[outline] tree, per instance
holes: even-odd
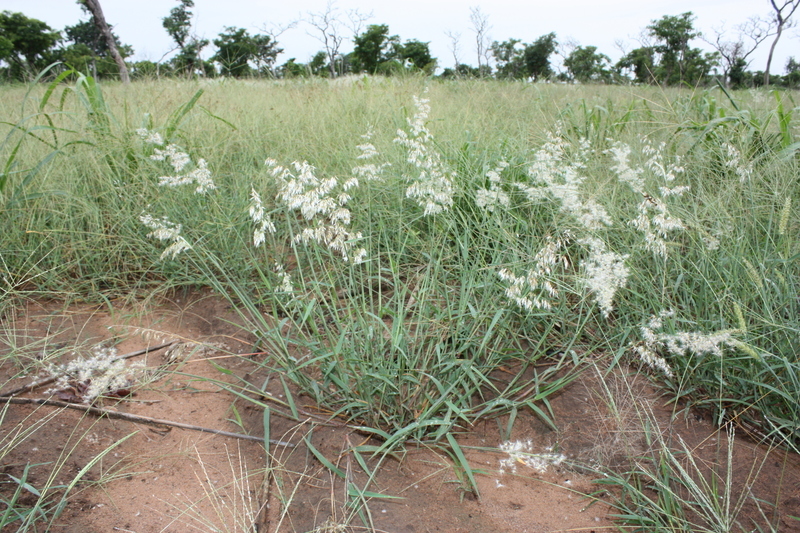
[[[310,73],[310,69],[308,65],[302,63],[298,63],[295,58],[290,58],[289,60],[279,67],[278,72],[281,77],[286,78],[307,77]]]
[[[253,52],[252,61],[255,63],[256,69],[260,74],[274,75],[272,68],[278,55],[283,52],[283,49],[278,48],[276,40],[271,35],[257,34],[251,37]]]
[[[21,13],[14,13],[4,10],[0,15],[0,59],[8,64],[8,74],[10,78],[20,80],[33,76],[35,72],[44,68],[52,57],[54,47],[61,38],[60,33],[48,26],[45,22],[27,17]]]
[[[582,47],[578,46],[564,59],[564,64],[573,79],[575,79],[583,83],[591,81],[598,81],[607,82],[611,81],[610,58],[604,54],[597,53],[597,47],[593,46]]]
[[[251,74],[253,70],[250,65],[251,61],[255,63],[258,69],[268,73],[277,56],[282,50],[276,47],[276,43],[267,35],[261,35],[251,36],[245,28],[226,27],[224,32],[219,34],[219,38],[212,41],[219,49],[210,59],[220,64],[222,74],[235,77],[242,77]]]
[[[428,42],[422,42],[415,39],[405,41],[399,48],[398,46],[397,54],[399,60],[403,61],[406,66],[416,70],[424,71],[428,73],[432,73],[436,65],[436,59],[431,56],[430,50]]]
[[[105,19],[99,0],[79,0],[79,2],[87,8],[91,12],[93,21],[102,36],[103,36],[108,48],[109,53],[116,63],[119,69],[120,78],[124,84],[129,84],[130,81],[126,65],[122,56],[119,52],[117,48],[114,36]]]
[[[658,20],[654,20],[647,28],[652,36],[657,40],[658,44],[654,47],[654,51],[661,56],[655,73],[657,78],[665,85],[679,83],[683,81],[686,68],[686,60],[689,49],[688,42],[699,36],[699,32],[694,31],[693,23],[694,19],[692,12],[686,12],[678,16],[664,16]]]
[[[488,60],[492,51],[489,45],[490,39],[487,32],[492,28],[489,22],[488,15],[483,14],[480,7],[470,7],[470,19],[472,26],[472,30],[475,34],[476,50],[478,61],[478,71],[483,75],[488,75],[491,71]]]
[[[784,80],[786,85],[790,87],[797,87],[800,83],[800,62],[797,62],[794,57],[790,57],[788,60],[785,68],[786,72],[786,76]]]
[[[626,69],[634,72],[636,81],[642,83],[659,83],[663,85],[674,85],[686,82],[696,84],[706,78],[717,59],[716,53],[704,53],[701,49],[689,47],[690,41],[700,35],[693,27],[694,17],[690,11],[677,16],[664,16],[658,20],[654,20],[647,27],[645,37],[646,44],[624,55],[616,65],[617,70],[621,71]]]
[[[192,12],[189,9],[195,6],[193,0],[180,0],[179,5],[171,9],[169,16],[162,18],[162,25],[170,36],[176,43],[179,48],[183,48],[190,36]]]
[[[454,62],[454,68],[457,68],[460,63],[459,55],[461,34],[449,30],[444,33],[450,41],[450,50],[452,54]],[[451,71],[456,72],[452,70],[452,68]]]
[[[634,73],[634,80],[638,83],[655,83],[656,79],[654,75],[655,61],[655,52],[653,47],[640,47],[630,51],[629,53],[624,55],[618,62],[616,66],[617,71],[628,70]]]
[[[742,74],[749,63],[747,59],[757,48],[761,43],[774,33],[774,26],[771,21],[762,19],[758,17],[752,17],[745,22],[734,27],[737,33],[734,41],[724,40],[724,27],[713,29],[715,36],[713,40],[703,38],[709,44],[716,50],[722,61],[723,75],[725,79],[726,86],[739,86],[743,81]]]
[[[426,70],[431,71],[435,66],[435,61],[430,55],[429,43],[421,42],[417,40],[408,40],[402,45],[398,36],[389,36],[389,29],[387,25],[369,25],[363,33],[354,38],[355,49],[348,57],[355,72],[384,73],[388,74],[393,72],[407,69]]]
[[[538,81],[542,78],[546,78],[552,76],[553,72],[550,63],[550,56],[555,52],[557,45],[556,34],[552,32],[538,38],[535,42],[526,46],[524,52],[524,61],[527,75]]]
[[[196,36],[191,34],[192,19],[193,13],[189,9],[194,7],[194,0],[179,0],[179,5],[171,9],[169,16],[162,18],[162,25],[176,44],[176,49],[180,51],[172,60],[175,71],[193,75],[203,62],[200,56],[201,52],[210,42],[206,39],[200,39]]]
[[[355,46],[352,55],[352,60],[353,70],[357,72],[367,72],[373,74],[377,72],[380,65],[390,59],[397,50],[399,39],[397,36],[389,36],[389,26],[384,24],[376,25],[373,24],[368,26],[362,34],[355,37],[353,41]]]
[[[143,60],[132,63],[130,71],[133,79],[150,79],[155,78],[158,74],[158,66],[155,62],[147,60]]]
[[[317,31],[312,35],[323,44],[331,77],[337,77],[336,62],[342,63],[340,48],[344,41],[344,28],[348,25],[354,36],[359,34],[363,23],[370,18],[372,14],[363,14],[356,10],[351,10],[347,12],[349,24],[344,22],[338,9],[333,1],[329,0],[324,11],[315,13],[309,13],[306,22]]]
[[[4,61],[8,59],[12,54],[14,50],[14,45],[12,41],[8,38],[6,36],[0,35],[0,61]]]
[[[478,78],[481,74],[478,68],[462,63],[457,64],[455,69],[451,68],[445,68],[440,76],[445,79],[456,78]]]
[[[747,62],[744,58],[737,58],[731,66],[727,74],[727,81],[728,85],[734,88],[740,88],[745,86],[748,75],[746,70]]]
[[[527,77],[527,70],[524,56],[525,46],[519,39],[511,39],[502,42],[494,41],[490,48],[496,64],[496,77],[508,79],[521,79]]]
[[[80,22],[72,26],[67,26],[64,30],[68,41],[73,43],[62,51],[63,61],[72,67],[82,71],[91,71],[94,77],[105,77],[118,74],[118,67],[110,53],[107,42],[96,25],[90,20]],[[134,54],[131,45],[123,45],[116,34],[111,33],[119,53],[124,59]],[[88,13],[87,6],[81,5],[82,9]]]
[[[312,74],[316,76],[321,76],[330,75],[331,70],[327,62],[329,55],[327,51],[318,51],[308,63],[308,67]]]
[[[775,37],[769,51],[767,62],[764,74],[764,85],[767,86],[770,82],[770,69],[775,49],[784,29],[792,26],[790,19],[800,5],[800,0],[783,0],[777,3],[776,0],[770,0],[770,3],[774,10],[774,22],[776,26]]]

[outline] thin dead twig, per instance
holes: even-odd
[[[255,436],[247,435],[177,422],[120,412],[115,410],[65,402],[55,400],[5,397],[0,397],[0,403],[42,405],[72,409],[100,416],[155,426],[165,426],[209,433],[245,440],[263,442],[263,438]],[[295,447],[293,443],[270,439],[271,444],[288,447]]]

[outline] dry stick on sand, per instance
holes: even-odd
[[[216,434],[246,440],[263,442],[263,438],[255,436],[247,435],[171,421],[159,419],[138,415],[134,415],[113,410],[47,399],[36,399],[22,398],[0,397],[0,403],[45,405],[49,406],[73,409],[100,416],[106,416],[112,419],[116,419],[156,426],[165,426]],[[281,446],[294,447],[293,443],[270,439],[270,443]]]
[[[30,391],[38,387],[55,382],[60,376],[55,375],[16,389],[5,393],[0,394],[0,398],[7,398]],[[114,358],[113,361],[123,360],[162,349],[174,345],[178,341],[174,341],[167,343],[142,349]]]

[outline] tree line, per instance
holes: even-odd
[[[134,53],[132,46],[122,43],[106,23],[98,0],[78,0],[86,19],[57,31],[42,21],[9,11],[0,12],[0,80],[25,81],[55,62],[99,78],[145,78],[167,76],[200,77],[334,77],[352,73],[383,75],[418,72],[433,76],[440,61],[431,55],[429,43],[392,35],[387,24],[365,24],[371,16],[354,10],[341,13],[332,2],[320,13],[310,13],[304,21],[324,47],[305,64],[291,58],[279,66],[276,59],[284,50],[279,47],[278,36],[293,25],[275,31],[251,34],[246,28],[228,26],[212,40],[198,37],[193,30],[194,0],[180,0],[162,19],[162,26],[175,44],[159,61],[127,61]],[[691,12],[661,16],[643,30],[637,47],[628,51],[615,63],[595,47],[560,42],[555,33],[545,34],[528,43],[514,38],[503,41],[488,40],[489,21],[479,8],[471,8],[471,30],[475,37],[478,67],[459,61],[460,34],[449,33],[454,66],[443,69],[439,76],[446,78],[484,78],[591,83],[632,83],[664,85],[701,85],[720,81],[733,88],[771,84],[800,87],[800,63],[790,57],[783,76],[768,75],[774,50],[783,32],[794,25],[793,15],[800,4],[800,0],[768,0],[772,11],[768,17],[752,17],[730,31],[714,28],[712,37],[704,36],[694,27],[695,17]],[[768,62],[764,71],[748,71],[752,52],[771,39]],[[691,44],[702,39],[714,49],[708,53]],[[353,51],[345,54],[340,50],[347,39],[353,43]],[[556,73],[553,63],[559,55],[564,69]],[[213,43],[214,54],[202,54]]]

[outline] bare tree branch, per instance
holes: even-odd
[[[563,39],[559,39],[559,43],[557,47],[557,51],[556,53],[564,58],[568,57],[574,50],[580,46],[580,42],[576,38],[572,37],[567,37]]]
[[[269,27],[265,24],[258,28],[257,29],[261,32],[269,36],[273,41],[277,41],[279,36],[291,29],[295,29],[300,21],[298,20],[294,20],[285,25],[279,24],[273,24]]]
[[[373,12],[365,13],[361,13],[356,9],[354,10],[348,10],[347,14],[348,20],[347,24],[352,33],[354,38],[362,33],[365,22],[374,17]]]
[[[457,76],[458,66],[460,62],[459,56],[460,40],[461,34],[448,30],[444,32],[450,41],[450,50],[453,56],[454,62],[454,70]]]
[[[743,23],[735,26],[736,35],[734,40],[725,40],[726,31],[723,25],[712,29],[714,35],[713,39],[702,36],[700,38],[713,47],[719,54],[723,61],[723,70],[726,86],[730,86],[730,74],[737,64],[743,62],[745,66],[749,65],[747,58],[769,37],[775,34],[775,26],[772,20],[762,18],[758,16],[753,16]]]
[[[470,19],[472,26],[472,30],[475,34],[476,50],[478,61],[478,70],[481,76],[487,74],[489,65],[488,61],[491,53],[490,46],[491,41],[488,32],[492,27],[489,23],[489,18],[481,10],[479,6],[470,7]]]
[[[348,21],[344,22],[341,17],[341,13],[333,0],[329,0],[324,11],[315,13],[309,12],[305,21],[317,31],[309,34],[323,44],[329,63],[329,69],[332,77],[337,77],[336,63],[340,56],[340,49],[345,39],[344,30],[346,26],[356,34],[360,32],[361,27],[365,21],[372,17],[372,13],[363,14],[357,10],[348,10],[347,15]]]

